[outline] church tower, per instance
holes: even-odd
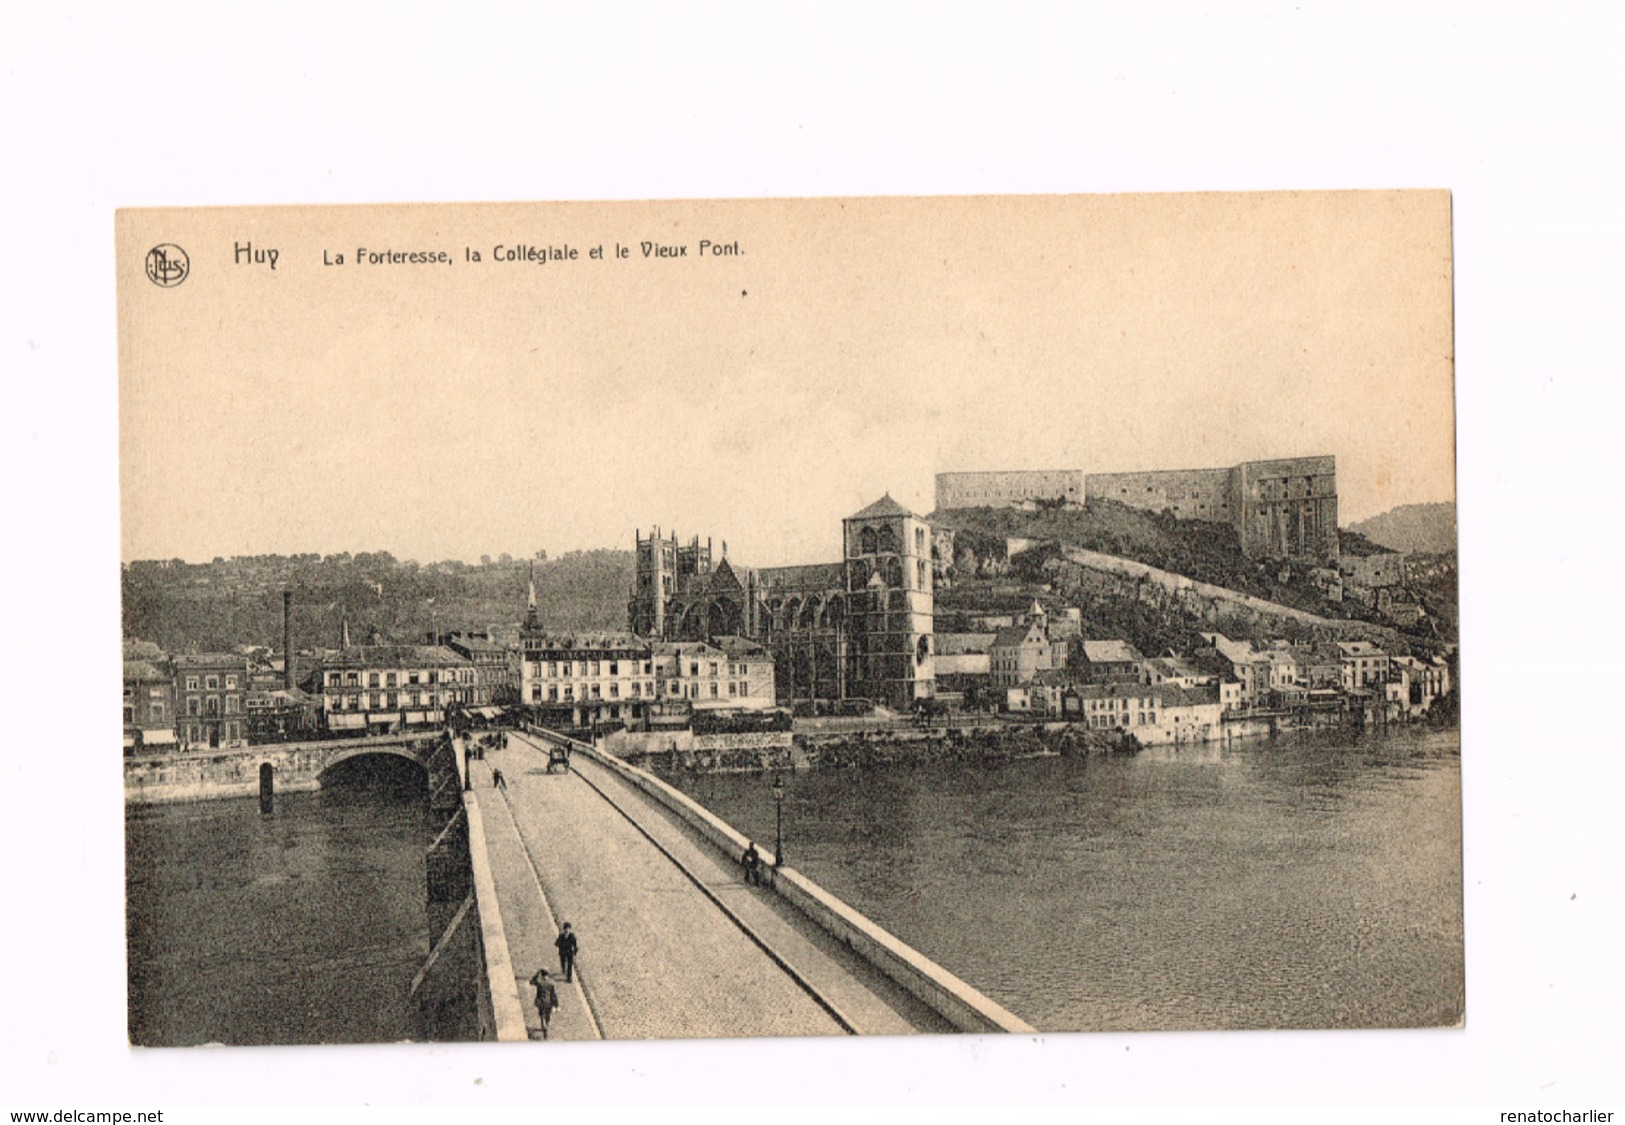
[[[863,695],[900,710],[934,697],[934,580],[931,558],[932,533],[930,525],[887,495],[843,521],[847,588],[852,606],[852,643],[849,654],[848,690],[855,695]]]
[[[675,532],[669,540],[662,539],[660,529],[656,527],[647,539],[636,532],[635,579],[628,605],[629,628],[635,635],[658,639],[664,638],[666,633],[666,614],[668,603],[674,592],[673,584],[678,548]]]

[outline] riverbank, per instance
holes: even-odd
[[[848,769],[895,765],[952,763],[981,764],[1044,756],[1077,756],[1134,752],[1139,746],[1113,732],[1090,731],[1070,723],[968,729],[927,728],[822,734],[797,733],[791,740],[772,745],[701,749],[674,748],[620,753],[621,759],[665,777],[714,773],[793,772],[812,769]]]
[[[991,728],[883,732],[858,735],[849,734],[796,736],[809,765],[816,768],[857,768],[898,764],[961,761],[979,763],[1006,761],[1039,756],[1073,756],[1135,752],[1139,745],[1112,732],[1091,731],[1069,723]]]

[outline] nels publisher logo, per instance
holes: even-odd
[[[145,267],[147,275],[154,284],[165,288],[177,286],[189,276],[189,257],[183,248],[173,244],[161,244],[152,248],[146,256]]]

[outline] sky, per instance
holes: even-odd
[[[931,511],[936,472],[1069,467],[1091,472],[1228,466],[1242,460],[1332,453],[1338,458],[1340,513],[1345,525],[1401,504],[1455,499],[1450,199],[1443,191],[855,199],[120,211],[118,219],[122,545],[124,559],[380,550],[420,561],[628,546],[639,529],[728,540],[732,557],[757,566],[838,559],[840,520],[886,493],[921,514]],[[162,242],[185,248],[191,272],[179,286],[157,287],[143,272],[147,250]],[[447,263],[379,262],[382,252],[447,254]]]

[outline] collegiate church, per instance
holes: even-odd
[[[629,606],[630,625],[634,633],[657,639],[699,641],[738,636],[767,646],[773,653],[780,701],[868,699],[901,710],[934,696],[933,534],[931,526],[887,495],[843,521],[844,558],[841,562],[770,568],[745,568],[724,556],[714,563],[711,541],[680,543],[675,533],[663,539],[658,529],[648,538],[637,537],[635,584]]]

